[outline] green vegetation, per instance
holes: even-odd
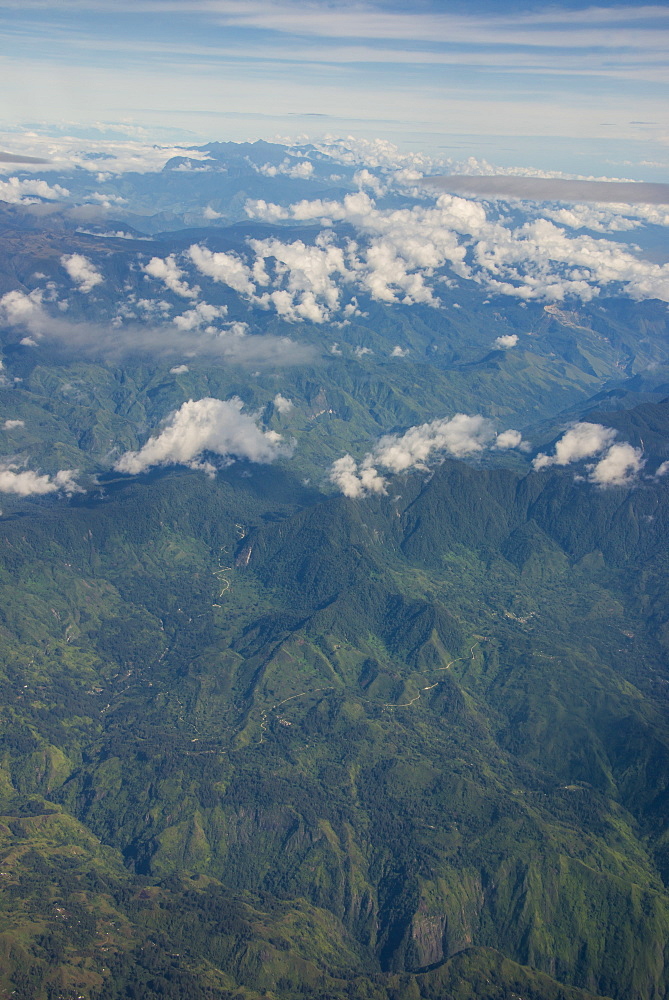
[[[196,473],[160,474],[136,482],[109,480],[101,497],[54,503],[3,521],[0,530],[0,686],[2,690],[0,797],[0,986],[22,999],[159,997],[393,1000],[527,1000],[658,999],[668,989],[663,955],[669,944],[669,861],[666,789],[669,780],[667,554],[667,486],[659,480],[633,491],[591,489],[561,471],[524,475],[447,462],[425,482],[416,474],[397,479],[388,496],[361,501],[321,498],[276,469],[231,469],[210,481]],[[656,428],[667,407],[651,414]]]

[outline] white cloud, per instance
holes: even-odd
[[[35,289],[29,293],[25,293],[18,290],[13,290],[4,294],[0,299],[0,321],[10,326],[26,326],[33,332],[38,332],[35,325],[39,326],[47,318],[42,307],[43,290]]]
[[[274,398],[273,402],[274,406],[279,413],[279,414],[284,415],[291,411],[294,407],[293,401],[279,393]]]
[[[378,441],[373,451],[374,461],[395,473],[412,468],[425,468],[425,463],[436,453],[442,452],[457,457],[463,457],[480,452],[494,440],[496,434],[491,420],[479,415],[456,414],[453,418],[440,419],[410,428],[402,435],[386,435]]]
[[[420,152],[400,152],[398,146],[386,139],[367,139],[348,136],[344,138],[327,138],[320,142],[315,140],[314,145],[320,151],[325,153],[337,162],[351,166],[358,165],[375,168],[381,167],[393,170],[417,171],[421,173],[433,172],[437,169],[443,170],[446,164],[444,158],[433,158],[428,154]]]
[[[203,216],[206,220],[211,221],[218,219],[223,218],[223,214],[218,212],[211,206],[207,205],[203,211]]]
[[[384,435],[358,465],[350,455],[344,456],[331,465],[329,479],[348,497],[360,497],[370,493],[385,492],[386,483],[378,471],[380,467],[394,474],[414,469],[427,470],[429,461],[444,455],[460,458],[479,453],[490,447],[505,448],[523,447],[520,432],[509,430],[496,435],[492,421],[480,415],[457,414],[453,417],[441,419],[412,427],[402,434]]]
[[[498,347],[504,349],[509,349],[514,347],[517,345],[519,338],[517,334],[509,334],[497,337],[493,343]]]
[[[173,367],[170,369],[170,373],[175,374],[181,374],[189,372],[189,368],[186,364],[182,364]]]
[[[21,419],[7,419],[4,421],[3,428],[5,430],[10,430],[26,426],[25,425],[25,421]]]
[[[392,174],[392,180],[396,183],[404,186],[407,185],[414,185],[422,181],[424,176],[421,171],[411,168],[404,168],[397,171]]]
[[[663,462],[656,471],[655,476],[659,478],[669,473],[669,460]]]
[[[617,430],[598,424],[586,422],[580,422],[573,425],[557,442],[555,448],[555,453],[552,457],[542,453],[536,456],[532,464],[535,471],[552,466],[564,466],[591,457],[600,453],[611,446],[617,435]]]
[[[371,349],[365,346],[356,346],[353,353],[356,357],[360,358],[366,355],[370,355],[374,353]]]
[[[70,278],[77,286],[79,291],[87,294],[96,286],[102,283],[104,279],[102,275],[93,264],[90,259],[81,254],[73,253],[74,254],[61,256],[60,262]]]
[[[149,242],[153,241],[152,237],[135,234],[122,230],[111,230],[102,232],[78,228],[77,233],[84,235],[89,235],[97,238],[104,239],[111,238],[127,240]]]
[[[154,466],[179,464],[213,471],[213,467],[199,458],[205,452],[210,452],[228,461],[238,458],[264,463],[270,462],[283,455],[289,455],[292,450],[275,431],[261,431],[253,416],[242,413],[243,403],[237,396],[225,401],[209,397],[198,400],[189,400],[169,416],[162,431],[149,439],[139,451],[125,453],[114,466],[119,471],[131,474],[139,474]]]
[[[182,314],[174,317],[173,322],[177,328],[183,331],[187,331],[199,329],[206,327],[209,332],[215,330],[211,325],[214,320],[222,318],[227,315],[227,306],[216,306],[203,302],[199,302],[194,307]]]
[[[313,164],[308,159],[300,159],[296,162],[286,157],[281,164],[277,165],[266,163],[259,166],[250,161],[251,166],[259,173],[268,177],[274,177],[278,175],[282,175],[295,179],[308,179],[312,177],[314,172]]]
[[[175,255],[171,254],[166,258],[152,257],[148,264],[141,267],[145,274],[163,282],[168,289],[180,296],[186,298],[196,298],[200,290],[197,286],[192,288],[183,279],[184,273],[176,262]]]
[[[346,262],[344,250],[332,243],[328,234],[321,234],[312,247],[300,240],[283,244],[279,239],[249,240],[249,245],[256,255],[256,274],[262,266],[262,273],[266,276],[266,261],[274,259],[274,290],[263,294],[258,300],[259,304],[274,307],[279,314],[289,321],[308,321],[319,324],[329,320],[340,306],[340,290],[333,276],[338,276],[345,281],[350,277]]]
[[[494,444],[495,448],[501,450],[516,449],[527,450],[527,445],[523,441],[521,432],[513,429],[509,429],[502,432],[497,435]]]
[[[628,443],[616,443],[611,446],[603,458],[590,469],[588,477],[589,482],[604,486],[623,486],[632,484],[645,464],[641,449],[635,448]]]
[[[53,186],[48,185],[46,181],[36,179],[20,180],[16,177],[11,177],[4,181],[0,181],[0,201],[13,204],[34,204],[41,199],[53,201],[68,198],[70,194],[69,190],[57,184]]]
[[[109,209],[115,206],[122,206],[127,204],[127,199],[121,196],[108,193],[94,192],[85,196],[85,201],[100,204],[104,209]]]
[[[207,248],[194,243],[187,252],[198,271],[216,281],[227,285],[242,295],[251,296],[255,293],[255,286],[250,269],[235,253],[217,252],[212,252]]]
[[[586,229],[603,233],[610,232],[629,231],[637,228],[642,224],[640,220],[628,218],[609,208],[605,209],[598,206],[580,204],[569,207],[551,210],[545,207],[541,207],[541,215],[559,224],[574,229]]]
[[[52,477],[46,474],[42,475],[30,470],[16,471],[21,467],[14,463],[0,464],[0,492],[16,494],[21,496],[42,495],[58,492],[63,492],[69,495],[75,492],[83,492],[75,480],[78,470],[61,470]]]
[[[351,455],[347,454],[334,462],[331,467],[329,475],[330,481],[339,488],[344,495],[350,498],[358,498],[371,493],[386,493],[386,482],[373,467],[362,465],[359,470],[356,463]]]
[[[208,152],[184,146],[160,145],[141,138],[147,134],[140,127],[124,126],[120,123],[107,127],[102,122],[100,132],[127,130],[129,139],[83,139],[69,135],[39,134],[36,129],[0,133],[0,146],[5,149],[12,149],[15,154],[47,159],[46,163],[21,163],[21,172],[35,171],[39,172],[83,170],[98,176],[98,182],[102,183],[114,175],[127,172],[140,173],[160,172],[170,158],[187,155],[191,159],[206,160],[209,156]],[[0,162],[0,172],[15,172],[18,165]]]
[[[401,357],[399,358],[406,357],[410,353],[408,349],[403,349],[399,344],[393,347],[391,353],[391,357]]]
[[[269,221],[320,221],[323,226],[342,220],[354,227],[366,242],[361,246],[349,242],[347,256],[349,280],[379,301],[439,305],[433,280],[439,270],[449,267],[460,277],[471,278],[497,293],[527,300],[561,301],[570,296],[590,301],[604,286],[619,282],[625,294],[638,299],[655,297],[669,302],[669,264],[657,264],[643,259],[633,249],[610,240],[584,235],[570,235],[547,218],[539,218],[512,229],[503,221],[490,221],[482,204],[444,193],[431,205],[416,205],[411,208],[379,210],[366,192],[362,190],[338,202],[319,199],[297,202],[287,207],[249,200],[245,206],[249,217]]]
[[[366,168],[364,168],[355,172],[352,179],[354,184],[356,184],[361,188],[369,188],[376,196],[382,196],[385,192],[386,188],[379,178],[377,177]]]
[[[147,316],[156,316],[161,319],[167,316],[172,311],[173,305],[165,300],[149,299],[139,298],[136,303],[136,307],[140,310]],[[129,301],[132,302],[132,296],[129,296]]]

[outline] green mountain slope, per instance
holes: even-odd
[[[649,480],[635,490],[597,490],[561,470],[527,475],[446,462],[427,481],[416,475],[395,479],[388,496],[359,501],[321,498],[275,469],[233,468],[212,481],[186,472],[107,484],[104,498],[44,507],[0,524],[2,742],[0,901],[4,986],[23,996],[153,997],[342,997],[621,998],[660,999],[667,990],[664,956],[669,938],[667,651],[667,485]]]

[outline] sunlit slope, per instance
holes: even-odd
[[[276,470],[233,469],[212,482],[197,474],[173,474],[108,485],[107,498],[5,520],[1,526],[3,704],[2,871],[9,870],[2,914],[35,968],[33,995],[46,997],[48,982],[72,983],[84,995],[119,998],[134,975],[146,995],[172,995],[297,997],[305,987],[316,997],[555,997],[662,997],[666,989],[663,955],[669,935],[666,829],[669,735],[665,707],[667,672],[667,485],[649,480],[635,490],[597,490],[565,471],[523,475],[447,462],[427,482],[417,475],[392,480],[388,496],[362,501],[319,498]],[[7,983],[23,990],[16,956],[8,963]],[[79,926],[58,914],[76,900]],[[18,876],[37,889],[10,889]]]

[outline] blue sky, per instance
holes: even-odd
[[[151,138],[226,139],[328,134],[388,138],[400,145],[458,158],[473,155],[497,163],[648,180],[667,180],[669,161],[669,5],[634,3],[493,3],[489,0],[393,2],[291,2],[287,0],[89,0],[0,0],[0,35],[5,56],[1,80],[4,93],[13,95],[3,112],[3,128],[39,122],[69,130],[117,121]]]

